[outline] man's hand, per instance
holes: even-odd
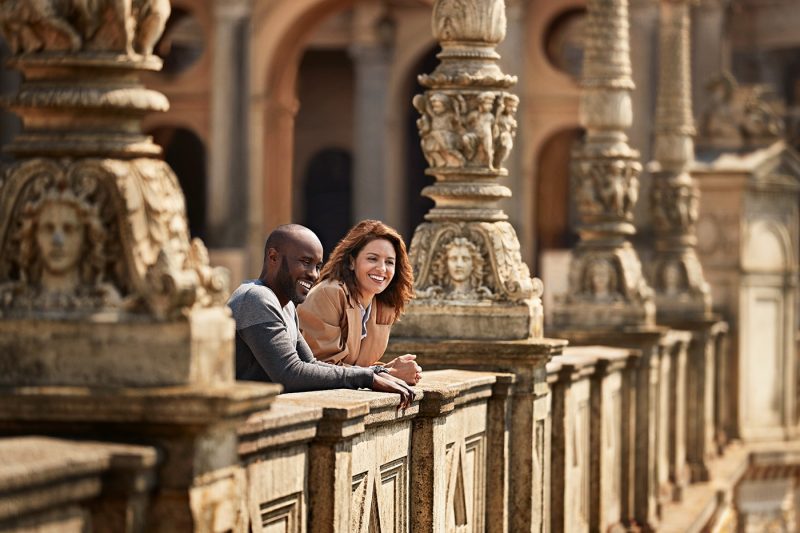
[[[400,395],[400,400],[399,409],[404,409],[410,406],[414,399],[415,395],[414,391],[404,383],[389,376],[385,374],[374,374],[373,381],[372,390],[379,392],[396,393]]]
[[[416,385],[421,378],[422,370],[415,360],[417,355],[411,354],[406,354],[398,357],[385,365],[391,375],[402,380],[410,385]]]

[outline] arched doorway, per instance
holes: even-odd
[[[329,255],[335,245],[344,235],[350,227],[352,219],[352,155],[343,149],[330,148],[321,150],[312,157],[308,163],[303,182],[304,209],[305,213],[303,223],[316,233],[322,243],[325,257]]]
[[[582,129],[572,128],[559,131],[551,136],[542,144],[536,170],[538,178],[536,190],[536,216],[535,225],[537,233],[536,244],[536,258],[537,272],[541,271],[542,256],[547,250],[571,248],[577,241],[575,230],[577,222],[571,199],[570,158],[571,150],[582,135]]]
[[[191,236],[206,240],[206,221],[207,201],[206,190],[207,184],[206,149],[201,139],[193,131],[179,127],[162,126],[147,132],[163,150],[163,159],[170,165],[177,176],[185,197],[189,228]]]

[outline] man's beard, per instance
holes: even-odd
[[[276,284],[278,289],[291,301],[297,305],[303,302],[304,298],[299,295],[297,291],[296,282],[293,280],[289,271],[288,263],[286,257],[284,256],[281,261],[281,265],[276,276]]]

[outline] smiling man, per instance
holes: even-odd
[[[303,302],[312,286],[319,277],[323,251],[320,241],[312,231],[300,225],[292,224],[277,227],[266,240],[263,268],[259,279],[245,282],[235,290],[228,302],[236,323],[236,377],[240,380],[264,381],[280,383],[286,392],[341,388],[369,388],[377,391],[401,394],[401,407],[408,406],[415,395],[409,387],[383,372],[382,368],[368,368],[337,366],[317,361],[299,331],[295,305]]]

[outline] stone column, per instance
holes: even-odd
[[[391,66],[392,50],[379,43],[356,43],[349,49],[355,69],[355,144],[358,148],[355,152],[353,189],[354,193],[354,220],[370,219],[385,219],[387,210],[386,183],[385,177],[386,111]]]
[[[248,158],[247,117],[242,104],[247,101],[248,80],[246,79],[248,18],[252,8],[252,0],[215,0],[213,6],[214,26],[212,80],[219,80],[212,85],[211,112],[211,140],[209,154],[209,174],[208,197],[214,199],[209,205],[208,222],[210,245],[218,247],[242,246],[246,239],[246,217],[242,216],[247,207],[247,164]]]
[[[573,152],[573,177],[580,222],[579,230],[580,241],[572,254],[568,292],[557,304],[553,316],[554,325],[559,328],[574,326],[599,329],[626,326],[652,325],[656,316],[652,291],[645,281],[638,256],[628,239],[635,233],[633,210],[638,199],[640,166],[639,154],[628,145],[625,131],[632,123],[631,91],[634,87],[631,77],[628,24],[628,0],[590,0],[587,5],[587,39],[581,85],[580,122],[586,130],[586,140]]]
[[[711,313],[711,292],[696,252],[696,225],[698,220],[700,200],[699,188],[690,173],[694,160],[694,122],[692,112],[692,91],[690,57],[690,0],[662,0],[660,18],[659,84],[656,113],[654,159],[649,166],[653,176],[651,200],[655,232],[655,248],[653,258],[647,269],[649,279],[656,292],[657,318],[659,323],[692,332],[687,372],[687,452],[693,480],[706,480],[708,475],[706,460],[714,455],[713,437],[705,428],[713,426],[713,386],[709,387],[714,371],[714,342],[710,332],[719,321]]]
[[[694,160],[694,128],[691,104],[691,86],[689,56],[689,0],[661,0],[659,80],[655,133],[655,160],[651,165],[654,180],[651,200],[656,232],[656,244],[655,257],[650,269],[650,277],[656,290],[656,299],[659,318],[707,319],[710,313],[711,305],[710,288],[704,279],[702,268],[695,251],[699,198],[698,186],[688,171]]]
[[[415,298],[394,334],[411,337],[439,337],[445,330],[449,338],[522,339],[541,336],[541,281],[531,278],[528,267],[521,260],[519,240],[499,202],[512,195],[509,188],[496,182],[507,175],[504,163],[512,150],[517,129],[516,115],[519,98],[508,90],[517,82],[515,77],[503,73],[498,64],[500,57],[495,48],[505,37],[506,27],[505,6],[502,0],[456,2],[452,0],[437,0],[433,10],[433,34],[441,42],[440,64],[432,74],[421,75],[418,80],[427,90],[412,100],[420,115],[418,124],[422,150],[429,164],[426,174],[434,176],[436,183],[424,189],[422,194],[434,200],[435,205],[416,229],[410,248],[410,257],[415,273]]]

